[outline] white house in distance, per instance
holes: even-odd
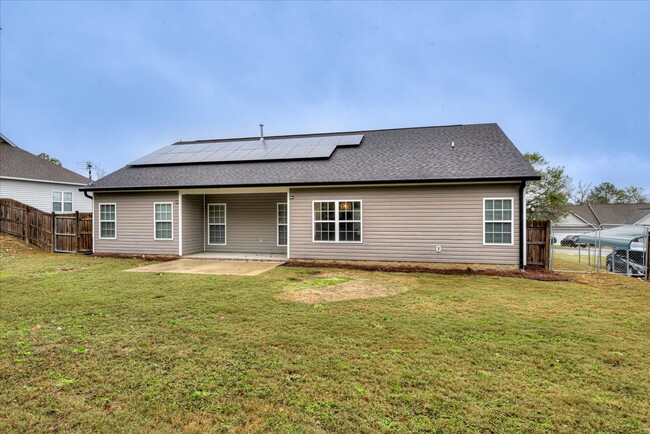
[[[45,212],[66,213],[78,211],[83,212],[92,212],[92,200],[85,196],[78,188],[88,185],[88,178],[37,156],[18,147],[0,133],[0,198],[9,198],[33,207]]]

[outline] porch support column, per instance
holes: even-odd
[[[291,189],[287,190],[287,259],[290,259],[290,238],[291,226],[291,199],[290,190]]]
[[[524,269],[526,265],[527,257],[527,231],[526,198],[526,182],[522,180],[519,190],[519,209],[520,219],[519,236],[520,240],[519,245],[519,263],[520,269]]]
[[[179,256],[183,255],[182,245],[183,247],[183,214],[182,199],[182,195],[180,191],[178,193],[178,215],[179,213],[178,222],[178,235],[179,233],[178,240],[179,245],[178,252]]]

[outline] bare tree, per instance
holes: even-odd
[[[107,173],[106,169],[99,166],[98,166],[95,171],[95,180],[97,180],[107,175]]]
[[[588,198],[592,190],[592,183],[585,184],[581,179],[572,194],[572,199],[574,204],[580,205],[584,204],[588,202]]]
[[[644,192],[644,188],[640,187],[630,186],[624,189],[627,203],[648,203],[648,196]]]

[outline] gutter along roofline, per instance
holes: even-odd
[[[398,180],[349,181],[333,182],[316,182],[294,183],[268,183],[246,184],[212,185],[180,185],[158,186],[101,187],[95,188],[91,185],[78,189],[81,191],[119,191],[142,190],[168,190],[191,189],[228,188],[247,188],[270,187],[311,187],[334,186],[395,185],[430,184],[461,183],[479,183],[510,182],[535,181],[541,179],[540,176],[529,176],[525,177],[517,176],[518,177],[470,178],[428,179]]]

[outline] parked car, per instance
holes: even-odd
[[[577,247],[578,245],[578,236],[576,235],[568,235],[560,241],[560,245],[562,246]],[[582,247],[586,247],[586,243],[580,243],[581,248]]]
[[[629,267],[629,274],[632,276],[645,276],[646,270],[644,265],[646,250],[641,246],[634,245],[642,243],[632,243],[630,250],[624,249],[617,249],[606,257],[606,271],[624,274],[628,274],[628,265]],[[614,259],[612,260],[612,255]]]

